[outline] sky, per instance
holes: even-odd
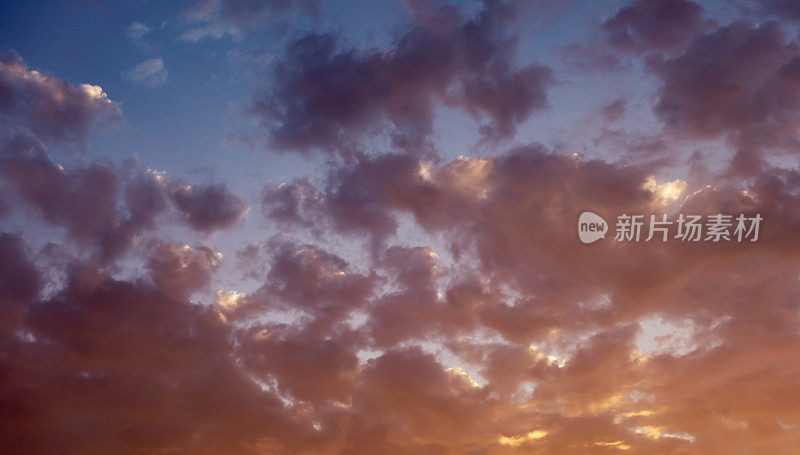
[[[800,2],[790,0],[689,1],[326,0],[0,1],[0,454],[462,455],[559,454],[800,454]]]

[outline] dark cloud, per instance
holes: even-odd
[[[419,154],[430,150],[429,140],[436,108],[440,105],[459,107],[484,122],[480,129],[485,139],[510,138],[515,132],[517,126],[547,104],[546,89],[553,82],[550,69],[534,64],[516,68],[513,63],[517,39],[509,33],[509,23],[521,6],[502,2],[487,2],[475,19],[463,18],[449,5],[427,5],[425,20],[400,37],[389,51],[341,50],[339,41],[332,35],[308,34],[290,43],[285,57],[276,64],[274,81],[269,92],[260,95],[253,101],[251,113],[261,120],[270,149],[304,152],[318,149],[346,154],[351,153],[355,144],[366,135],[381,132],[388,133],[394,145]]]
[[[4,178],[26,204],[49,223],[66,228],[68,234],[80,244],[105,243],[109,254],[118,249],[118,236],[117,228],[121,228],[121,216],[116,207],[119,190],[119,183],[113,166],[106,162],[96,162],[69,173],[50,159],[39,142],[29,136],[17,136],[3,145],[3,152],[0,156],[0,171]]]
[[[752,0],[752,4],[763,13],[769,16],[773,16],[777,18],[784,19],[796,20],[800,19],[800,3],[795,0]]]
[[[625,99],[619,98],[603,106],[601,112],[606,120],[610,121],[614,121],[618,120],[624,116],[626,111],[626,104],[627,104]]]
[[[8,214],[11,210],[10,206],[6,198],[2,196],[0,196],[0,218],[2,218]]]
[[[0,361],[0,400],[3,404],[0,447],[5,452],[40,454],[56,452],[68,454],[96,454],[112,452],[126,454],[171,451],[202,453],[255,453],[254,442],[281,435],[278,447],[295,446],[304,427],[289,415],[275,395],[260,389],[233,363],[227,329],[217,313],[210,308],[174,300],[145,285],[113,280],[86,267],[74,267],[66,288],[51,298],[29,307],[25,319],[25,328],[33,337],[25,340],[4,335],[0,340],[4,353]]]
[[[626,55],[670,54],[681,49],[696,36],[713,29],[716,25],[715,21],[706,17],[706,11],[700,4],[685,0],[635,0],[628,6],[622,7],[611,17],[600,24],[601,39],[583,43],[571,43],[561,47],[559,51],[564,62],[570,69],[587,74],[620,72],[628,67],[630,62],[625,59]]]
[[[470,432],[485,433],[487,429],[481,415],[492,407],[486,390],[473,386],[467,377],[455,371],[445,369],[433,356],[415,348],[393,350],[368,363],[363,373],[363,384],[357,399],[358,406],[374,419],[386,419],[399,427],[406,426],[416,437],[409,442],[431,441],[446,446],[449,438],[462,441]]]
[[[318,191],[309,179],[299,179],[289,183],[283,183],[275,188],[265,189],[262,202],[262,211],[268,219],[280,225],[311,227],[317,220],[305,218],[320,210],[324,203]]]
[[[35,300],[38,296],[42,282],[39,272],[29,259],[26,246],[24,240],[18,236],[6,233],[1,233],[0,238],[0,277],[0,308],[4,316],[0,325],[0,333],[16,329],[21,320],[26,305]]]
[[[0,157],[0,174],[26,205],[47,222],[65,228],[69,237],[82,246],[95,246],[101,259],[110,260],[122,253],[132,244],[137,234],[155,228],[155,218],[167,208],[163,185],[156,175],[138,170],[128,177],[106,161],[98,161],[69,170],[53,162],[38,141],[29,136],[19,135],[4,143]],[[121,199],[125,205],[120,206]]]
[[[60,80],[50,75],[29,69],[20,56],[12,51],[0,49],[0,134],[7,136],[19,133],[29,132],[44,140],[50,140],[58,142],[83,142],[91,131],[101,124],[115,124],[121,121],[120,107],[110,100],[99,86],[84,84],[76,86]]]
[[[688,449],[692,443],[710,452],[762,443],[779,449],[786,441],[773,417],[753,410],[779,405],[767,396],[723,410],[723,402],[745,390],[732,361],[747,352],[764,352],[767,331],[789,343],[796,341],[798,322],[791,301],[799,286],[790,278],[796,245],[786,233],[797,227],[795,173],[762,165],[745,195],[728,181],[718,189],[702,190],[690,195],[680,209],[688,213],[760,213],[772,220],[757,246],[746,248],[663,246],[575,249],[574,216],[587,207],[603,213],[664,211],[658,189],[648,185],[647,170],[549,154],[538,148],[523,148],[490,160],[458,160],[429,168],[426,187],[413,185],[421,178],[396,165],[393,184],[381,185],[391,178],[359,181],[389,211],[408,212],[422,226],[475,247],[484,284],[477,277],[451,284],[442,297],[434,291],[443,282],[429,249],[390,247],[378,262],[397,287],[371,301],[366,324],[373,342],[385,347],[422,340],[457,340],[477,327],[492,328],[506,340],[478,358],[490,389],[471,386],[477,397],[489,389],[510,397],[527,381],[537,384],[531,400],[549,411],[555,405],[561,412],[549,419],[537,412],[525,430],[515,432],[506,427],[505,445],[565,450],[583,437],[560,426],[567,422],[609,439],[586,439],[587,451],[601,453],[616,445],[642,451]],[[647,356],[634,343],[640,328],[637,319],[654,314],[690,324],[697,347],[684,357],[673,353]],[[406,403],[389,401],[368,410],[375,412],[388,409],[420,438],[437,440],[437,431],[450,432],[450,447],[457,447],[470,438],[450,428],[448,411],[427,421],[425,404],[413,401],[419,395],[448,407],[433,385],[408,395],[417,414],[404,414]],[[693,408],[689,401],[713,392],[703,386],[684,395],[682,407],[669,405],[669,395],[683,396],[678,384],[663,381],[674,362],[685,362],[683,376],[719,377],[720,371],[702,370],[703,358],[732,375],[729,387],[716,388],[714,410],[693,418],[682,410]],[[419,368],[404,364],[404,356],[389,352],[374,362],[393,369],[391,395],[404,395],[418,377],[426,377],[423,358],[413,356]],[[589,332],[564,364],[528,347],[528,343],[547,343],[550,337],[568,338]],[[789,393],[784,386],[761,375],[761,367],[776,372],[788,366],[777,352],[773,358],[745,368],[775,394]],[[774,428],[774,436],[738,435],[735,444],[705,433],[703,422],[708,422],[712,432],[741,431],[745,424]],[[478,401],[480,419],[495,411],[490,402]],[[461,351],[468,360],[483,348],[474,344]],[[470,413],[467,396],[459,395],[459,413]],[[772,301],[769,312],[752,304],[753,298]],[[516,297],[491,289],[505,286],[522,295]],[[358,164],[367,168],[387,157],[380,157]],[[357,172],[337,173],[344,179],[363,175]],[[366,383],[356,396],[376,389]],[[727,290],[735,276],[741,281],[734,290]],[[647,401],[629,398],[637,395],[658,397]],[[777,412],[788,420],[788,405]],[[723,414],[728,424],[713,424]],[[752,267],[770,268],[754,274]]]
[[[669,51],[685,43],[695,35],[707,30],[713,26],[716,22],[705,17],[705,9],[698,4],[691,1],[681,0],[635,0],[632,5],[621,9],[611,18],[603,23],[602,28],[607,35],[608,42],[613,46],[625,51],[639,52],[662,51]]]
[[[237,250],[234,255],[238,269],[242,271],[245,277],[255,279],[259,279],[263,276],[263,272],[266,268],[264,254],[265,246],[260,243],[251,243]]]
[[[303,179],[264,190],[262,210],[266,218],[284,227],[321,227],[332,226],[338,232],[352,233],[359,232],[366,236],[374,246],[380,245],[387,237],[395,232],[398,224],[386,212],[379,195],[371,190],[376,186],[384,184],[389,185],[397,184],[406,185],[406,176],[396,171],[401,170],[411,174],[415,172],[416,160],[397,155],[385,155],[374,160],[362,159],[362,165],[338,170],[331,178],[327,190],[323,192],[310,181]]]
[[[211,277],[221,264],[222,254],[210,247],[203,247],[193,248],[188,245],[166,245],[153,240],[148,246],[148,254],[146,267],[156,287],[164,294],[180,299],[186,299],[194,292],[207,285]]]
[[[654,111],[665,123],[671,132],[694,138],[710,138],[727,135],[741,147],[754,148],[782,146],[791,148],[797,144],[796,133],[800,101],[796,92],[800,65],[797,45],[787,39],[777,22],[769,22],[756,26],[741,22],[736,22],[695,39],[683,54],[670,58],[653,58],[648,61],[648,68],[664,80]]]
[[[275,238],[268,246],[271,260],[262,286],[242,303],[241,308],[230,308],[230,313],[252,314],[255,310],[268,308],[286,311],[301,311],[310,316],[319,329],[325,328],[346,318],[350,312],[365,305],[376,283],[376,274],[365,275],[356,271],[343,259],[314,245],[296,243]]]
[[[263,327],[259,326],[251,329],[243,339],[243,344],[239,352],[250,370],[264,381],[274,378],[277,382],[280,390],[295,399],[317,403],[331,400],[348,401],[356,389],[359,372],[359,361],[356,355],[360,340],[353,333],[338,333],[332,338],[325,338],[311,330],[299,330],[280,325]]]
[[[765,220],[759,243],[724,245],[665,243],[580,245],[575,235],[576,214],[588,208],[612,220],[617,213],[668,211],[662,187],[650,180],[651,169],[554,154],[536,145],[488,158],[432,162],[402,154],[365,158],[331,171],[322,189],[306,180],[278,202],[286,229],[314,231],[320,223],[346,239],[384,231],[380,224],[336,222],[335,192],[348,185],[369,196],[370,205],[352,205],[355,219],[359,208],[397,222],[400,217],[445,240],[440,258],[433,247],[378,243],[357,265],[319,246],[282,237],[240,250],[242,261],[267,265],[260,275],[253,265],[248,273],[262,282],[254,293],[218,292],[216,305],[188,303],[188,296],[207,289],[220,269],[216,250],[154,241],[147,245],[143,275],[120,281],[83,264],[70,264],[65,286],[44,296],[38,273],[19,237],[0,236],[0,280],[16,283],[2,302],[19,316],[0,336],[0,395],[4,450],[34,453],[157,453],[169,449],[178,453],[500,453],[531,451],[569,453],[577,443],[585,453],[606,453],[626,446],[631,453],[723,452],[731,448],[765,447],[780,452],[793,433],[780,425],[792,425],[796,400],[774,398],[793,395],[797,363],[792,350],[798,339],[796,256],[800,248],[792,235],[800,226],[798,171],[777,169],[762,161],[747,174],[745,195],[738,176],[720,177],[715,187],[689,193],[680,210],[695,213],[761,213]],[[664,351],[642,352],[639,339],[645,320],[654,316],[681,326],[690,347],[681,352],[668,343]]]
[[[446,310],[438,299],[436,285],[440,271],[436,265],[435,254],[431,249],[422,247],[408,248],[393,246],[385,251],[380,261],[387,270],[387,275],[392,278],[397,290],[383,295],[370,305],[368,325],[372,339],[380,346],[393,346],[405,340],[411,339],[422,340],[439,335],[437,327],[445,316]]]
[[[201,232],[210,233],[232,227],[246,215],[248,208],[244,202],[228,190],[227,186],[223,184],[203,184],[201,185],[178,185],[171,191],[170,195],[178,210],[183,214],[185,222],[193,228]]]
[[[647,168],[615,165],[548,153],[540,148],[530,146],[493,159],[459,159],[439,166],[405,156],[384,156],[372,158],[332,174],[332,184],[324,192],[312,191],[324,204],[313,214],[320,219],[335,219],[342,209],[333,203],[340,185],[356,186],[369,202],[353,203],[347,219],[394,222],[407,213],[418,225],[429,232],[446,234],[452,254],[474,256],[487,283],[486,291],[479,286],[461,297],[454,293],[439,297],[431,280],[437,282],[432,250],[420,249],[412,256],[393,247],[385,252],[388,275],[397,278],[399,290],[379,298],[369,310],[374,337],[384,343],[472,329],[478,323],[495,330],[512,340],[536,340],[555,328],[581,330],[619,320],[625,312],[633,320],[643,315],[649,307],[640,301],[652,286],[660,288],[676,269],[691,269],[724,260],[736,250],[719,246],[710,257],[703,246],[658,252],[663,247],[654,243],[640,249],[635,245],[617,250],[595,246],[596,254],[586,256],[575,248],[574,220],[581,211],[590,209],[610,219],[622,213],[649,213],[664,209],[668,200],[649,178]],[[748,195],[727,186],[717,192],[708,189],[696,192],[683,203],[683,211],[698,213],[764,213],[782,221],[764,229],[763,248],[791,249],[780,240],[782,230],[791,230],[796,223],[790,203],[796,198],[789,189],[794,176],[766,168],[756,172],[761,176],[748,185]],[[383,236],[383,224],[363,223],[353,230],[350,225],[330,225],[348,236],[369,232],[378,237]],[[490,289],[506,285],[523,293],[510,305],[507,296]],[[394,163],[374,178],[365,178],[387,161]],[[603,306],[603,293],[616,302],[614,307]],[[664,254],[658,264],[652,264],[651,254]],[[666,185],[679,192],[673,198],[680,197],[680,183]],[[729,199],[719,199],[716,194],[727,194]],[[470,302],[481,302],[476,308]]]
[[[40,141],[28,135],[18,135],[0,144],[0,175],[27,208],[48,223],[65,228],[68,236],[82,247],[94,247],[101,261],[113,260],[126,251],[137,240],[137,236],[156,227],[157,217],[168,210],[170,199],[188,225],[199,232],[206,234],[231,227],[244,216],[248,209],[244,203],[223,185],[205,184],[194,187],[171,181],[162,173],[134,168],[118,168],[106,160],[99,160],[67,169],[51,160]]]

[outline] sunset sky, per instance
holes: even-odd
[[[800,0],[693,1],[684,0],[582,1],[423,0],[0,0],[0,455],[258,455],[799,454],[800,444]],[[584,244],[578,221],[584,211],[607,223],[605,237]],[[642,237],[638,241],[616,236],[621,218],[642,214]],[[698,216],[704,230],[695,242],[679,236],[684,214]],[[716,215],[730,216],[729,240],[706,236]],[[738,218],[761,223],[741,238],[735,235]],[[648,241],[652,218],[673,223]]]

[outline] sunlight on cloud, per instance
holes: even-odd
[[[660,207],[665,207],[674,202],[686,191],[688,185],[685,181],[678,179],[669,182],[659,183],[651,174],[647,179],[643,185],[642,188],[649,191],[654,194],[655,204]]]
[[[99,101],[110,104],[113,103],[108,97],[107,95],[100,86],[88,84],[81,84],[80,87],[92,100]]]
[[[216,303],[223,311],[227,312],[235,310],[238,306],[240,302],[247,294],[238,292],[234,290],[230,291],[224,291],[223,289],[219,289],[216,293]]]
[[[595,442],[596,447],[597,446],[606,447],[612,447],[621,450],[626,451],[630,449],[632,447],[629,445],[624,443],[624,441],[618,440],[619,441],[609,442]]]
[[[511,437],[501,436],[498,438],[498,442],[502,445],[510,446],[515,448],[520,446],[524,443],[529,441],[541,439],[547,436],[549,434],[543,430],[534,430],[524,435]]]
[[[474,388],[480,388],[480,384],[471,377],[465,370],[460,367],[452,367],[445,370],[448,372],[457,375],[462,378],[466,381]]]

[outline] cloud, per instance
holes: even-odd
[[[413,157],[384,156],[365,159],[344,171],[334,173],[327,189],[309,188],[292,193],[300,198],[285,206],[298,210],[284,220],[306,220],[313,216],[334,218],[339,209],[328,207],[341,185],[358,188],[357,194],[369,195],[368,204],[355,204],[350,219],[371,219],[358,216],[358,206],[367,212],[384,206],[383,217],[408,214],[428,232],[441,232],[452,243],[449,252],[478,260],[477,275],[465,274],[451,282],[452,275],[440,271],[429,248],[388,247],[376,264],[393,284],[390,291],[375,297],[368,306],[364,330],[375,345],[384,348],[439,339],[447,339],[466,361],[480,364],[489,389],[510,398],[528,381],[537,384],[527,406],[543,410],[560,409],[556,415],[530,411],[525,429],[505,428],[502,441],[518,441],[521,448],[563,451],[583,441],[600,454],[604,447],[582,434],[603,434],[639,452],[687,449],[693,444],[712,452],[761,443],[780,448],[786,442],[781,433],[739,436],[734,443],[702,431],[706,424],[723,433],[756,424],[778,426],[773,415],[752,413],[770,398],[723,410],[722,403],[748,386],[735,378],[744,366],[727,363],[747,352],[782,349],[763,338],[769,330],[789,344],[797,339],[797,319],[781,320],[798,288],[791,271],[796,244],[782,234],[798,226],[797,193],[791,185],[797,172],[764,167],[750,170],[757,177],[743,194],[734,181],[720,181],[720,189],[704,189],[689,195],[680,210],[688,213],[759,212],[773,220],[760,242],[749,249],[646,245],[617,248],[603,243],[586,252],[575,248],[574,217],[585,207],[595,207],[602,213],[647,212],[664,204],[646,169],[551,154],[530,146],[487,160],[459,159],[413,172],[423,161]],[[437,430],[449,434],[448,448],[467,444],[471,437],[447,426],[455,417],[446,411],[433,417],[416,397],[440,403],[437,409],[448,409],[446,398],[436,395],[436,385],[406,393],[417,376],[427,376],[389,351],[374,362],[392,369],[390,395],[406,395],[414,412],[404,410],[407,403],[391,400],[367,409],[373,412],[389,411],[423,441],[437,441]],[[640,319],[648,314],[693,321],[695,347],[685,354],[642,355],[634,341]],[[681,397],[679,377],[719,377],[720,371],[705,370],[706,360],[732,375],[729,387],[716,384],[687,393],[682,406],[669,405],[673,393]],[[775,372],[788,367],[780,353],[746,369],[764,382],[758,384],[781,395],[784,386],[761,375],[762,367]],[[563,364],[527,347],[532,343],[556,344],[578,339],[585,334]],[[690,398],[712,393],[716,391],[714,408],[698,420],[690,416]],[[502,341],[488,349],[482,342],[469,343],[467,336],[479,329],[500,333]],[[482,416],[513,411],[498,402],[477,401]],[[770,295],[773,314],[747,303]],[[363,230],[381,235],[381,227],[364,222],[350,235],[359,236]],[[675,377],[669,372],[678,363],[688,368]],[[748,271],[755,262],[772,271]],[[458,406],[470,406],[468,397],[459,395]],[[730,290],[734,275],[744,281]],[[375,169],[385,169],[380,178],[371,178]],[[580,432],[567,431],[565,425],[582,427]],[[485,434],[479,445],[491,450]],[[471,385],[477,396],[488,391]],[[453,414],[470,415],[468,407]],[[537,438],[522,437],[536,429]],[[644,400],[631,397],[652,395],[656,398]],[[384,444],[398,443],[387,435]],[[715,423],[725,415],[729,423]],[[365,383],[365,393],[375,390]],[[440,285],[447,291],[436,295]]]
[[[270,254],[270,259],[266,273],[252,274],[264,283],[255,291],[239,300],[236,306],[226,309],[225,314],[232,318],[243,318],[267,310],[291,312],[300,312],[309,318],[309,326],[318,331],[328,330],[348,317],[350,313],[363,307],[377,284],[377,275],[360,273],[348,264],[344,259],[317,246],[309,244],[299,244],[280,238],[274,238],[264,246]]]
[[[172,189],[170,197],[184,217],[186,223],[199,231],[207,233],[230,228],[245,216],[249,209],[244,202],[228,190],[225,184],[203,184],[201,185],[179,185]]]
[[[626,109],[626,102],[624,98],[619,98],[607,104],[602,108],[601,112],[606,120],[610,121],[614,121],[618,120],[625,115]]]
[[[695,37],[716,27],[716,21],[706,17],[706,11],[699,3],[683,0],[676,1],[664,0],[635,0],[628,6],[623,7],[599,25],[600,38],[588,43],[572,43],[562,46],[559,50],[562,59],[569,68],[588,74],[601,73],[620,72],[631,63],[625,57],[653,54],[670,54],[681,49]]]
[[[516,7],[497,1],[479,5],[473,15],[437,1],[409,0],[410,29],[388,50],[356,51],[327,35],[301,35],[282,62],[272,101],[281,117],[266,117],[263,134],[309,153],[316,149],[345,158],[323,161],[320,173],[265,187],[259,203],[267,225],[241,229],[249,204],[224,182],[186,182],[181,176],[102,158],[62,157],[57,147],[90,133],[97,119],[43,130],[29,107],[4,110],[0,155],[0,186],[6,214],[0,248],[0,453],[51,454],[375,454],[404,455],[551,453],[787,453],[797,445],[800,399],[800,280],[800,168],[773,158],[771,147],[791,149],[795,128],[796,44],[774,23],[735,22],[715,29],[695,29],[705,18],[693,4],[633,2],[612,20],[631,40],[620,47],[627,60],[641,57],[658,83],[654,114],[678,140],[719,139],[720,172],[696,172],[648,160],[582,158],[565,146],[552,149],[538,143],[493,148],[486,156],[447,158],[431,151],[435,111],[441,106],[457,107],[482,121],[485,140],[506,139],[539,108],[549,82],[531,83],[513,57]],[[585,246],[574,231],[580,213],[589,209],[612,223],[619,214],[761,214],[760,241],[743,243],[615,242],[610,238]],[[17,82],[0,85],[0,100],[67,100],[86,109],[79,88],[30,71],[13,58],[0,74]],[[628,104],[612,92],[590,111],[623,130]],[[392,134],[395,147],[379,153],[365,145],[376,132]],[[257,3],[210,2],[209,18]],[[676,37],[675,24],[688,25],[694,36]],[[652,17],[674,14],[675,21],[652,25]],[[705,152],[700,151],[686,165],[702,166]],[[651,36],[648,26],[669,28],[662,37]],[[239,268],[225,262],[232,247]],[[331,132],[328,136],[305,137],[305,131]]]
[[[695,35],[707,30],[715,25],[714,21],[705,17],[705,9],[700,5],[691,1],[681,0],[674,1],[666,0],[636,0],[632,5],[621,9],[611,18],[602,24],[602,29],[606,33],[608,42],[613,46],[623,51],[636,52],[669,51],[685,43]]]
[[[119,169],[106,160],[99,160],[68,168],[53,162],[41,142],[28,135],[20,135],[0,143],[0,178],[32,213],[47,223],[65,228],[67,237],[83,248],[93,248],[101,261],[111,261],[124,254],[141,234],[158,228],[157,218],[163,213],[174,210],[174,215],[196,231],[207,234],[230,228],[240,220],[248,210],[243,201],[233,194],[223,184],[186,185],[170,178],[166,174],[147,169]]]
[[[49,223],[66,228],[68,235],[82,245],[99,244],[105,255],[112,256],[128,242],[139,226],[147,224],[151,210],[158,212],[159,206],[144,207],[126,220],[116,207],[119,190],[119,182],[112,166],[104,162],[93,163],[70,174],[51,160],[40,143],[29,136],[17,136],[2,145],[0,157],[0,172],[3,178],[23,201]]]
[[[210,247],[203,247],[193,248],[186,244],[182,245],[166,244],[153,240],[147,246],[148,251],[146,267],[155,286],[165,294],[180,299],[185,299],[208,284],[212,275],[219,268],[222,256],[220,252]]]
[[[250,112],[261,121],[269,150],[305,153],[316,150],[349,155],[364,136],[379,131],[386,132],[396,147],[417,154],[427,153],[436,109],[440,104],[460,108],[481,121],[480,131],[485,140],[507,139],[514,135],[517,126],[547,105],[546,89],[553,83],[552,71],[544,66],[531,63],[518,68],[512,63],[517,40],[510,31],[509,21],[520,7],[502,2],[486,2],[475,18],[465,18],[451,6],[434,2],[429,7],[425,20],[397,39],[388,51],[340,49],[339,39],[329,34],[308,34],[290,43],[285,56],[276,66],[272,88],[254,98]]]
[[[137,254],[144,266],[125,279],[113,277],[85,258],[57,268],[66,275],[62,284],[42,293],[48,269],[16,234],[0,235],[0,284],[0,302],[11,316],[0,328],[5,353],[0,381],[4,449],[37,453],[129,453],[171,450],[198,453],[336,453],[346,450],[387,453],[410,453],[542,451],[567,454],[576,443],[586,453],[605,453],[624,445],[634,454],[700,450],[709,454],[747,446],[780,450],[791,437],[780,426],[794,423],[793,377],[797,374],[795,302],[800,295],[795,258],[800,248],[792,235],[800,226],[798,171],[777,169],[764,163],[751,171],[745,195],[737,178],[720,177],[713,188],[689,193],[680,210],[701,213],[758,211],[766,219],[759,242],[747,245],[578,243],[574,230],[576,215],[588,206],[604,215],[665,209],[653,169],[559,155],[534,144],[487,158],[436,162],[403,154],[365,157],[332,170],[320,188],[309,179],[277,188],[280,197],[263,206],[297,236],[318,228],[352,241],[370,233],[383,239],[353,262],[320,246],[279,235],[257,249],[265,264],[255,292],[215,292],[211,285],[223,268],[218,249],[153,239]],[[688,328],[686,350],[644,353],[637,344],[642,319],[656,316]],[[447,241],[437,246],[405,245],[359,213],[363,210],[399,224],[400,217]],[[336,219],[342,189],[369,197],[349,207],[352,225]],[[91,189],[65,170],[66,192]],[[203,201],[207,192],[227,192],[207,184],[186,197]],[[185,187],[161,177],[165,195]],[[188,302],[200,294],[207,302]],[[751,386],[764,393],[747,394]],[[84,425],[72,424],[78,414]]]
[[[797,44],[787,39],[777,22],[766,22],[757,26],[742,22],[736,22],[696,38],[682,54],[669,58],[653,58],[648,61],[648,69],[664,80],[653,110],[671,132],[694,138],[727,137],[746,149],[758,149],[764,147],[795,147],[797,138],[790,132],[797,128],[800,103],[796,91],[800,61]]]
[[[126,80],[138,85],[150,88],[155,88],[167,83],[168,72],[161,58],[151,58],[145,60],[131,69],[122,73],[122,77]]]
[[[476,299],[485,302],[480,311],[455,306],[447,299],[441,302],[432,286],[421,280],[408,285],[409,296],[399,292],[386,297],[386,316],[382,316],[382,304],[375,305],[376,336],[388,337],[404,317],[411,317],[404,332],[391,336],[394,341],[431,333],[435,330],[469,329],[479,322],[514,340],[533,340],[553,330],[583,330],[616,314],[611,320],[619,320],[623,311],[631,310],[633,320],[648,309],[641,299],[647,288],[670,278],[671,270],[694,269],[707,261],[723,261],[730,251],[717,249],[708,259],[702,259],[705,248],[679,249],[665,254],[659,264],[644,265],[660,246],[651,244],[641,248],[606,249],[610,244],[597,245],[596,254],[585,256],[575,249],[574,217],[588,206],[609,219],[620,213],[647,213],[664,209],[665,199],[646,168],[616,165],[551,154],[537,147],[529,147],[489,160],[461,158],[419,174],[422,162],[412,157],[384,156],[367,159],[334,174],[327,188],[304,192],[318,202],[309,204],[302,195],[290,205],[299,209],[288,219],[315,220],[316,227],[327,221],[332,230],[362,238],[365,232],[379,240],[368,243],[379,249],[390,238],[385,226],[396,226],[400,215],[409,214],[426,232],[446,234],[454,254],[473,255],[485,275],[533,297],[521,298],[513,305],[504,304],[500,294],[478,288]],[[788,194],[766,196],[767,183],[756,196],[754,181],[747,196],[737,196],[734,188],[718,193],[732,196],[730,200],[719,200],[711,190],[698,191],[684,202],[683,210],[700,213],[729,212],[770,212],[788,230],[795,222],[788,203],[775,207],[762,201],[795,200]],[[614,310],[583,305],[603,294],[615,295],[619,306]],[[760,246],[768,249],[781,243],[778,224],[772,227]],[[564,316],[563,310],[570,307],[587,318]],[[351,200],[338,197],[342,190],[362,197]],[[336,221],[344,213],[346,222]]]
[[[190,26],[180,37],[187,41],[195,42],[208,38],[218,39],[228,35],[239,38],[248,33],[271,24],[279,23],[288,16],[298,13],[317,14],[319,6],[317,0],[198,0],[183,12],[183,16]]]
[[[99,454],[110,450],[118,453],[157,452],[170,447],[202,453],[218,453],[237,446],[246,453],[253,453],[243,441],[282,435],[284,444],[299,439],[303,432],[302,424],[295,423],[274,394],[262,390],[243,375],[228,355],[231,348],[226,327],[214,312],[202,306],[169,298],[155,289],[139,283],[117,281],[90,269],[78,267],[72,271],[67,287],[50,299],[29,307],[25,319],[25,328],[36,334],[36,339],[25,341],[3,331],[1,341],[8,355],[4,355],[0,394],[5,409],[1,415],[4,436],[0,446],[5,451],[23,451],[34,454],[53,452]],[[79,413],[84,424],[76,426],[71,422]],[[106,413],[113,401],[113,416]]]
[[[6,137],[22,133],[31,133],[43,140],[62,143],[73,142],[82,143],[92,131],[103,125],[117,125],[121,120],[120,108],[116,103],[111,101],[101,87],[89,84],[73,85],[38,71],[29,69],[20,56],[12,51],[3,51],[0,55],[0,134]]]
[[[146,34],[150,32],[150,28],[145,24],[141,22],[133,22],[126,27],[125,31],[126,35],[129,39],[133,41],[137,41],[143,38]]]
[[[257,326],[247,331],[246,335],[241,338],[243,344],[239,352],[249,371],[263,380],[274,378],[283,392],[295,399],[323,405],[328,400],[348,401],[356,390],[359,376],[359,363],[357,352],[360,340],[354,334],[338,333],[332,338],[324,337],[312,330],[301,330],[283,325]],[[325,381],[320,381],[319,377],[325,377]]]
[[[0,300],[5,316],[0,324],[0,332],[11,331],[17,329],[23,317],[26,306],[37,298],[42,282],[39,272],[30,260],[27,246],[23,238],[13,234],[3,233],[0,236],[0,251],[3,259],[0,263],[0,284],[2,284],[2,292],[0,292]]]
[[[800,5],[796,2],[792,1],[774,0],[754,0],[750,3],[761,13],[781,19],[797,20],[800,19]]]

